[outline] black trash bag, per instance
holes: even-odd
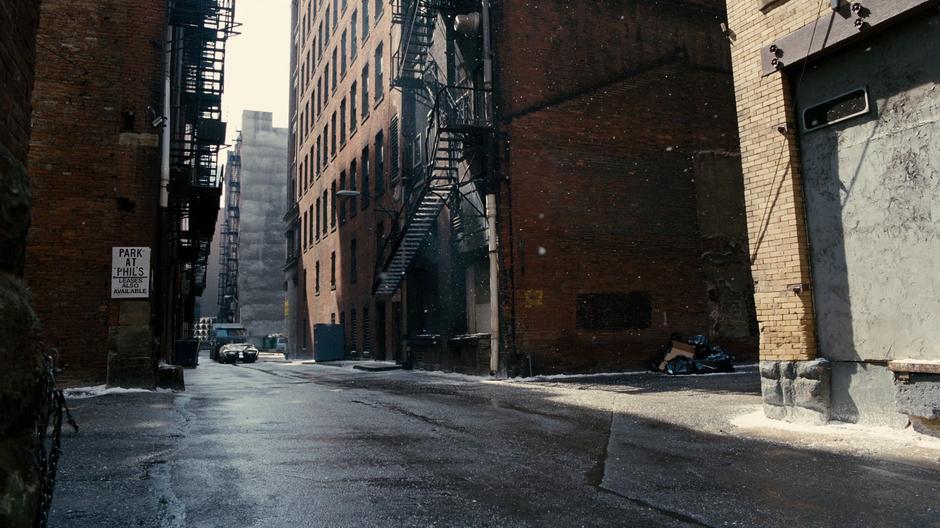
[[[707,336],[703,335],[696,335],[689,338],[688,343],[691,346],[695,348],[695,354],[696,358],[703,356],[708,355],[709,351],[709,340]]]
[[[723,348],[719,346],[712,346],[709,350],[708,354],[701,358],[694,361],[696,369],[699,373],[730,372],[734,372],[734,359],[733,355]]]
[[[699,373],[694,360],[684,356],[679,356],[669,361],[666,366],[666,372],[671,375],[686,375]]]

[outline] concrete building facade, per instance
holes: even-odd
[[[830,0],[746,1],[728,1],[728,28],[732,51],[756,304],[761,330],[761,364],[765,410],[771,417],[822,422],[830,419],[904,427],[910,419],[920,426],[940,417],[940,351],[935,320],[940,309],[932,263],[940,253],[940,234],[936,220],[938,151],[936,147],[940,102],[937,91],[940,69],[929,51],[940,36],[940,14],[937,1],[872,1],[857,3]]]
[[[248,330],[250,341],[260,346],[265,335],[284,332],[284,297],[281,277],[272,271],[282,268],[285,258],[282,223],[286,193],[285,184],[287,169],[287,128],[273,128],[271,113],[245,110],[242,116],[242,129],[236,147],[240,162],[239,179],[240,190],[237,204],[226,204],[227,208],[236,206],[240,217],[238,225],[238,275],[238,311],[242,322]]]
[[[674,2],[656,6],[630,1],[540,7],[484,2],[334,3],[315,1],[297,3],[295,52],[297,85],[295,165],[291,173],[310,310],[307,324],[342,324],[348,355],[394,359],[421,367],[512,375],[644,367],[671,333],[705,334],[746,358],[757,346],[728,46],[717,24],[724,19],[723,2]],[[363,12],[369,12],[368,35],[363,35]]]

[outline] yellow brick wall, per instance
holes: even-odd
[[[732,35],[731,46],[744,178],[756,308],[761,331],[760,352],[762,360],[789,360],[812,359],[816,356],[815,323],[811,292],[795,293],[788,286],[798,284],[812,284],[805,225],[804,201],[799,163],[797,128],[787,72],[762,77],[761,48],[828,13],[829,0],[781,0],[762,8],[762,0],[727,0],[728,22]],[[788,75],[800,76],[799,66]],[[785,133],[777,129],[780,125],[788,125]]]

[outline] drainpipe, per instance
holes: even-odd
[[[492,376],[498,372],[499,362],[499,315],[498,272],[498,247],[496,223],[496,194],[486,194],[487,235],[488,241],[490,298],[490,372]]]
[[[491,193],[485,196],[486,203],[487,229],[490,282],[490,371],[491,375],[496,375],[499,368],[499,348],[500,339],[499,316],[498,244],[496,224],[497,220],[496,195]],[[485,110],[486,118],[492,118],[491,98],[493,73],[492,64],[490,9],[490,0],[481,0],[481,26],[483,41],[483,52],[484,70],[483,74]],[[488,173],[492,173],[493,169],[492,157],[488,156]]]
[[[163,114],[164,120],[162,134],[161,159],[160,188],[159,205],[162,211],[168,207],[168,187],[170,176],[170,151],[171,131],[170,127],[171,101],[170,90],[171,92],[170,74],[173,32],[172,27],[168,25],[167,30],[164,71],[164,91]]]

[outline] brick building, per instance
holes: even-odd
[[[308,326],[330,322],[343,325],[347,354],[399,360],[422,367],[511,374],[644,367],[671,333],[704,333],[744,356],[755,349],[756,341],[728,43],[718,24],[724,20],[723,2],[596,2],[578,7],[470,1],[330,2],[298,2],[295,21],[296,105],[292,193],[297,199],[297,237],[307,278]]]
[[[71,382],[153,386],[158,358],[170,360],[175,340],[187,337],[196,297],[204,285],[205,265],[218,206],[219,190],[213,173],[217,149],[224,136],[224,123],[220,122],[221,63],[234,12],[229,0],[148,2],[112,9],[107,2],[51,0],[42,2],[30,162],[33,175],[35,207],[27,251],[26,278],[34,295],[47,344],[59,351],[63,379]],[[149,296],[130,299],[112,297],[112,247],[150,247],[151,251]]]
[[[3,337],[0,344],[0,417],[0,498],[0,526],[33,526],[40,508],[42,490],[38,459],[39,444],[36,435],[40,411],[46,404],[41,386],[43,363],[39,348],[39,326],[23,276],[27,232],[30,222],[30,183],[27,171],[27,160],[30,138],[31,95],[33,89],[36,52],[36,34],[39,23],[39,0],[6,3],[0,10],[0,64],[0,189],[0,333]]]
[[[940,310],[933,262],[940,252],[936,207],[938,194],[936,137],[938,129],[938,63],[930,52],[940,39],[938,1],[870,1],[857,3],[833,0],[729,0],[728,8],[753,275],[760,332],[763,387],[767,415],[793,420],[837,420],[904,426],[911,418],[940,417],[935,391],[939,381],[940,337],[935,320]]]

